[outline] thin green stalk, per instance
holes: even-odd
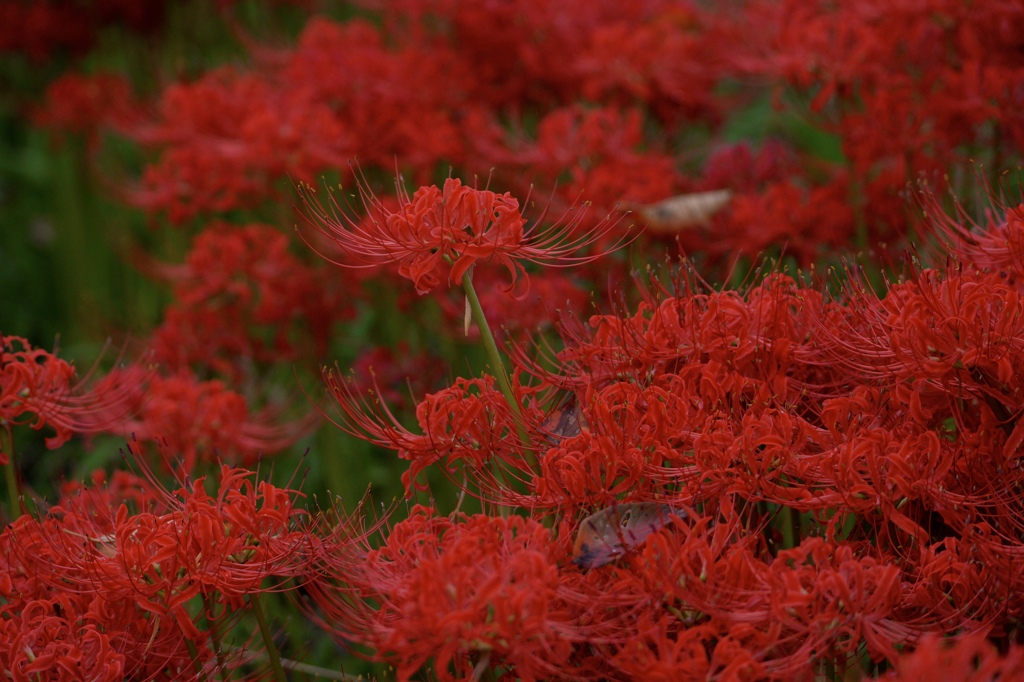
[[[793,513],[793,509],[785,505],[781,505],[779,516],[783,541],[783,545],[784,549],[793,549],[796,545],[796,539],[797,533],[795,529],[795,524],[799,522]]]
[[[202,663],[199,658],[199,654],[194,642],[185,636],[184,640],[187,650],[193,662],[197,675],[197,679],[202,682],[206,682],[208,678],[203,671]]]
[[[512,390],[511,384],[498,348],[486,318],[472,282],[472,267],[463,275],[462,285],[465,292],[475,321],[480,331],[484,346],[490,360],[501,391],[513,413],[519,418],[516,425],[516,429],[521,443],[524,447],[527,461],[532,463],[532,454],[530,450],[530,440],[522,424],[522,409]]]
[[[287,682],[287,678],[283,669],[280,657],[273,639],[273,635],[258,596],[255,592],[248,595],[250,605],[257,622],[266,647],[266,652],[277,682]]]
[[[827,656],[823,658],[823,667],[824,679],[833,682],[837,681],[835,661]]]
[[[7,453],[7,461],[4,466],[10,517],[12,522],[21,516],[20,493],[18,484],[13,442],[13,437],[9,424],[0,430],[0,452]]]
[[[360,676],[346,674],[322,667],[282,658],[281,661],[281,666],[289,670],[327,679],[336,680],[340,682],[361,682],[364,678]],[[265,660],[267,656],[251,651],[244,651],[239,647],[228,646],[229,649],[242,653],[245,657],[245,661]]]
[[[221,680],[225,680],[225,664],[223,656],[222,647],[218,623],[215,617],[215,612],[216,605],[205,592],[202,597],[212,645],[217,662],[218,668],[218,676]]]
[[[783,543],[784,549],[791,549],[797,546],[801,539],[800,515],[791,508],[784,504],[780,506],[779,520],[783,537]],[[789,486],[788,478],[784,473],[781,478],[783,485]]]

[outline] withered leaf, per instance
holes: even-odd
[[[580,525],[573,548],[573,562],[583,568],[590,569],[604,565],[642,544],[648,536],[667,525],[673,516],[686,516],[684,512],[659,502],[617,504],[607,507],[584,519]]]
[[[712,216],[728,204],[733,194],[730,189],[684,194],[651,204],[632,207],[652,232],[665,234],[677,232],[686,228],[707,224]]]

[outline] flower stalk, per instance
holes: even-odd
[[[527,457],[529,457],[530,439],[522,424],[522,408],[514,394],[507,371],[472,281],[472,268],[462,276],[462,285],[475,322],[480,330],[481,338],[496,377],[500,390],[513,413],[518,418],[516,428],[520,442],[527,450]]]
[[[249,593],[248,599],[265,644],[270,666],[277,682],[288,682],[282,665],[280,656],[273,639],[273,634],[270,630],[269,622],[263,609],[258,596],[256,593]]]
[[[202,598],[209,630],[211,644],[217,661],[218,672],[218,676],[221,680],[225,680],[225,663],[223,654],[221,638],[217,620],[215,616],[216,602],[210,598],[209,594],[203,593]]]

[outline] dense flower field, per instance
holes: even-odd
[[[14,682],[249,679],[694,680],[1024,680],[1024,209],[1016,176],[1024,139],[1024,11],[1018,1],[905,0],[555,1],[363,0],[352,5],[282,0],[161,3],[0,0],[0,221],[0,461],[5,473],[0,550],[0,670]]]

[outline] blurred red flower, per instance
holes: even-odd
[[[75,433],[83,434],[100,432],[109,428],[128,413],[129,386],[139,381],[144,370],[136,365],[120,370],[124,383],[102,381],[87,391],[84,386],[86,382],[77,380],[74,365],[44,350],[32,347],[25,338],[0,335],[0,428],[29,423],[36,431],[48,427],[56,432],[45,440],[50,449],[60,447]],[[0,464],[6,463],[11,453],[0,450]]]

